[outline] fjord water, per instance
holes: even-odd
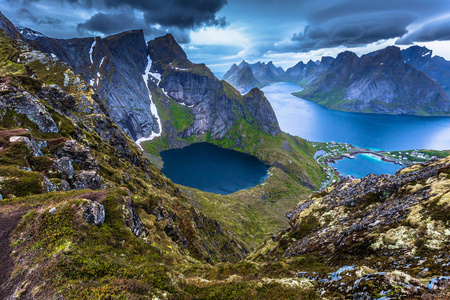
[[[282,130],[291,134],[313,141],[327,141],[344,142],[366,148],[381,150],[397,150],[428,149],[443,150],[450,149],[450,117],[431,117],[354,113],[331,110],[313,102],[296,97],[290,93],[303,90],[299,86],[289,83],[275,83],[262,89],[270,102],[275,112]]]
[[[199,189],[208,192],[226,195],[244,189],[251,188],[265,181],[268,175],[268,166],[263,163],[253,156],[232,150],[223,149],[214,145],[206,143],[197,143],[181,149],[175,149],[164,151],[160,153],[162,159],[164,163],[162,172],[175,183]]]
[[[357,178],[361,178],[369,174],[374,174],[378,175],[383,174],[394,174],[399,169],[404,167],[396,164],[383,161],[380,157],[374,155],[368,154],[359,154],[355,155],[355,159],[350,159],[346,158],[339,160],[334,164],[330,164],[330,166],[336,167],[342,175],[346,176],[350,175]]]

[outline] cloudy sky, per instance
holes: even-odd
[[[250,62],[271,60],[278,65],[289,67],[301,60],[318,59],[324,55],[336,56],[340,52],[348,49],[360,55],[393,44],[403,47],[415,44],[427,46],[436,54],[450,60],[450,0],[263,0],[44,0],[0,0],[0,10],[17,25],[29,27],[49,36],[61,38],[108,35],[131,29],[144,29],[147,40],[171,32],[183,47],[192,61],[205,63],[214,71],[226,71],[232,63],[245,59]]]

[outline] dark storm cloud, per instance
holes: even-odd
[[[127,13],[121,12],[119,13],[114,13],[108,14],[102,13],[98,13],[92,16],[90,19],[83,23],[78,24],[77,29],[83,33],[86,32],[109,34],[112,34],[124,31],[128,29],[142,29],[144,24],[138,22],[132,13]]]
[[[227,0],[167,0],[163,1],[159,0],[99,0],[95,1],[91,0],[57,0],[57,2],[70,4],[74,6],[81,7],[89,9],[93,8],[106,15],[114,16],[115,11],[135,9],[143,12],[145,21],[150,24],[157,24],[168,27],[176,27],[182,29],[191,29],[203,26],[217,26],[222,27],[227,24],[225,17],[217,17],[216,13],[227,4]],[[24,0],[24,4],[34,2],[39,2],[44,3],[48,0]],[[100,18],[94,14],[95,19],[91,22],[95,22]]]
[[[185,29],[158,27],[151,26],[144,21],[136,18],[135,17],[132,11],[126,11],[124,12],[120,12],[107,14],[103,13],[97,13],[85,22],[77,25],[77,28],[81,35],[92,35],[103,34],[108,35],[117,33],[132,29],[143,29],[146,36],[158,36],[165,35],[168,31],[173,35],[178,42],[184,44],[190,41],[189,35]]]
[[[291,40],[295,42],[293,46],[298,50],[305,51],[324,48],[330,48],[340,46],[354,47],[363,45],[385,39],[393,38],[401,36],[407,33],[406,27],[416,18],[410,14],[398,13],[375,13],[373,14],[364,14],[335,19],[318,25],[310,25],[306,26],[303,33],[294,34]]]
[[[418,29],[407,34],[401,38],[396,41],[396,45],[407,45],[411,44],[415,42],[420,42],[439,41],[450,40],[450,18],[444,18],[446,19],[441,19],[429,22]]]
[[[356,47],[392,38],[399,38],[408,33],[407,27],[412,24],[440,14],[450,9],[450,0],[431,0],[427,1],[417,0],[380,0],[376,1],[358,0],[345,0],[343,1],[316,1],[316,7],[310,7],[311,13],[304,18],[307,24],[302,31],[293,35],[290,42],[282,51],[289,49],[295,51],[306,51],[341,46]],[[443,25],[440,31],[434,31],[435,35],[429,33],[429,37],[447,39]],[[409,42],[414,40],[408,38]]]
[[[51,25],[58,25],[62,23],[61,19],[49,17],[47,16],[40,18],[35,17],[29,10],[25,8],[21,8],[18,12],[20,14],[26,16],[35,24],[40,25],[44,24]]]

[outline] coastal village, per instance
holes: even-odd
[[[420,163],[445,157],[449,155],[450,151],[426,150],[417,150],[419,149],[400,151],[378,151],[354,146],[350,144],[331,141],[332,142],[314,142],[313,145],[317,150],[315,157],[317,161],[327,173],[327,177],[322,183],[321,189],[328,187],[340,180],[352,176],[344,176],[336,169],[338,168],[328,165],[342,159],[355,159],[355,155],[360,154],[370,154],[380,157],[383,161],[400,165],[405,166],[416,163]]]

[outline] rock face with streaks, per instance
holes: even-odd
[[[100,103],[103,103],[104,110],[119,126],[123,130],[135,140],[144,137],[150,136],[152,132],[159,130],[150,108],[151,102],[146,80],[143,76],[149,63],[147,47],[142,30],[134,30],[103,38],[88,38],[63,40],[46,37],[37,37],[29,43],[38,50],[56,55],[60,60],[67,63],[74,69],[75,73],[79,74],[94,88]]]

